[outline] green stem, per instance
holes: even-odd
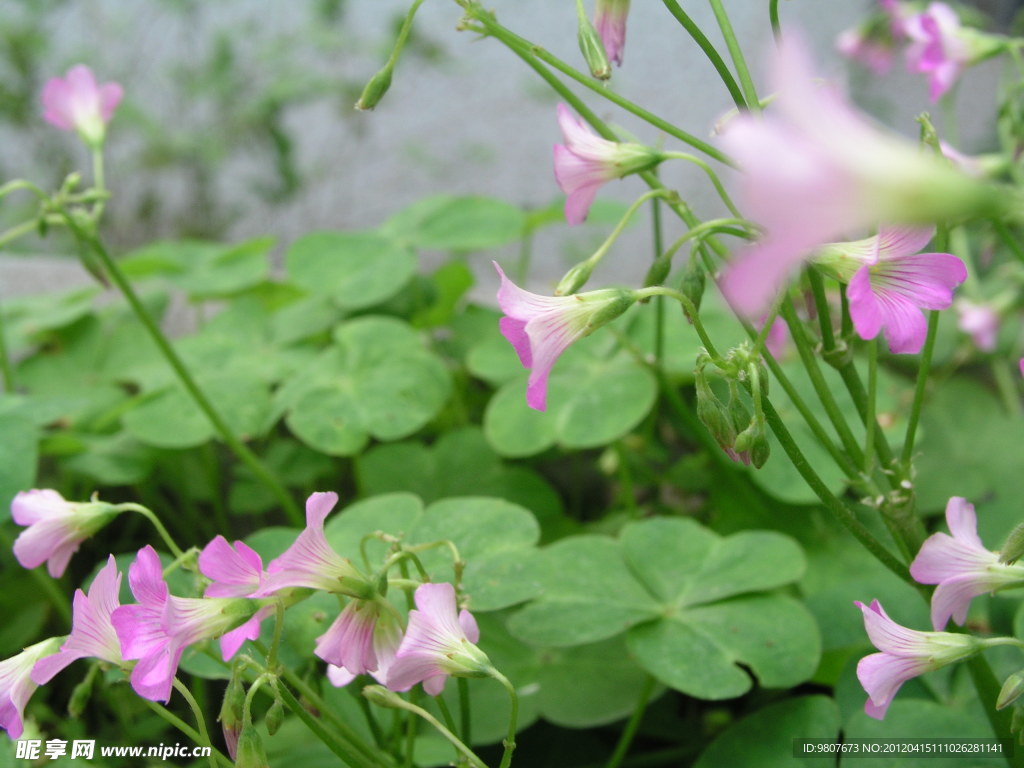
[[[10,360],[9,353],[6,343],[5,330],[5,324],[2,305],[0,308],[0,377],[2,377],[3,388],[4,392],[10,393],[14,393],[14,384],[13,367]]]
[[[780,313],[787,324],[801,359],[817,395],[845,450],[855,465],[863,466],[863,456],[858,443],[844,417],[828,385],[823,376],[801,322],[789,300],[785,298],[780,307]]]
[[[769,0],[769,15],[770,23],[775,40],[777,41],[781,40],[781,36],[782,34],[778,6],[779,0]]]
[[[460,710],[460,734],[464,743],[468,744],[472,743],[471,732],[471,712],[468,686],[468,682],[466,678],[459,677],[457,680],[457,686]]]
[[[842,525],[885,566],[902,579],[915,587],[920,587],[910,575],[905,565],[884,546],[828,488],[811,466],[797,445],[777,412],[769,401],[764,401],[764,407],[766,419],[787,456],[812,490]]]
[[[613,230],[601,245],[586,261],[592,268],[598,264],[621,234],[642,204],[656,198],[663,198],[675,194],[665,189],[653,189],[644,193],[635,200],[623,215]]]
[[[514,687],[506,677],[496,670],[492,669],[490,674],[504,686],[510,697],[511,707],[508,734],[503,742],[504,750],[499,768],[506,768],[510,765],[515,747],[515,738],[517,725],[519,704],[517,695]]]
[[[0,248],[4,247],[9,243],[14,241],[22,236],[37,230],[39,225],[38,220],[33,219],[14,226],[0,234]]]
[[[279,501],[292,523],[298,525],[304,524],[304,517],[286,490],[250,449],[237,438],[199,386],[160,328],[151,317],[122,271],[98,239],[84,232],[70,215],[64,214],[69,227],[82,242],[93,250],[102,263],[105,270],[125,297],[133,311],[172,368],[187,391],[214,428],[231,450],[268,489]]]
[[[1008,413],[1015,418],[1020,418],[1022,411],[1022,407],[1017,391],[1016,377],[1011,372],[1010,368],[1006,365],[1006,361],[1002,359],[993,359],[990,364],[992,375]]]
[[[756,90],[740,46],[721,0],[708,0],[711,6],[725,41],[734,65],[743,92],[747,107],[752,112],[760,112],[760,105]]]
[[[691,146],[718,161],[728,165],[735,165],[730,158],[712,145],[678,128],[672,124],[608,89],[600,82],[577,70],[538,46],[519,36],[497,22],[493,15],[475,2],[466,12],[484,27],[479,32],[496,38],[533,68],[538,69],[538,60],[542,62],[669,135]],[[604,137],[615,141],[612,133]]]
[[[148,520],[154,527],[175,558],[180,559],[184,558],[185,554],[182,549],[178,546],[169,533],[156,514],[146,507],[133,502],[127,502],[114,506],[120,511],[133,511],[139,513]]]
[[[618,768],[628,752],[644,714],[655,685],[655,679],[649,673],[645,679],[632,714],[622,732],[614,750],[605,767],[606,768]]]
[[[829,352],[835,349],[836,345],[832,326],[830,309],[825,292],[823,280],[820,273],[815,268],[809,268],[806,272],[812,291],[821,331],[823,351]]]
[[[740,88],[724,60],[700,29],[678,4],[675,0],[662,0],[668,10],[684,28],[705,54],[718,73],[738,109],[743,110],[747,108],[747,103]]]
[[[189,689],[175,676],[171,682],[174,687],[186,701],[191,709],[196,720],[199,738],[196,742],[201,746],[211,747],[211,754],[209,760],[211,768],[216,768],[216,762],[212,752],[212,743],[209,737],[205,722],[204,714]]]
[[[654,306],[655,318],[654,341],[654,349],[655,363],[658,367],[662,366],[664,357],[665,335],[664,331],[665,323],[665,309],[663,297],[655,298]],[[658,259],[662,252],[663,240],[661,207],[658,199],[652,199],[651,204],[651,211],[653,254],[654,261]]]
[[[468,759],[474,768],[487,768],[486,763],[455,735],[431,714],[423,708],[399,698],[395,697],[389,705],[393,707],[414,713],[432,726],[447,740],[455,747],[458,752]]]
[[[394,46],[387,62],[387,66],[394,67],[410,33],[415,15],[418,9],[424,0],[414,0],[408,11],[401,27]]]
[[[32,568],[29,573],[43,591],[63,621],[67,624],[72,624],[72,616],[71,603],[66,593],[61,590],[57,581],[49,576],[45,571],[38,568]],[[0,547],[8,552],[12,550],[13,542],[5,529],[0,528]]]
[[[665,286],[651,286],[633,291],[638,299],[655,296],[667,296],[680,302],[683,306],[708,354],[716,361],[721,359],[700,318],[697,309],[691,300],[679,291]]]
[[[978,695],[979,700],[997,737],[1016,745],[1015,737],[1011,729],[1012,709],[996,710],[995,705],[1001,689],[1001,685],[995,676],[987,660],[979,654],[965,661]],[[1012,756],[1007,756],[1007,764],[1013,768],[1024,768],[1024,749],[1014,749]]]
[[[918,425],[927,387],[940,311],[934,310],[929,313],[927,335],[921,355],[921,360],[915,387],[914,398],[911,408],[901,456],[901,462],[905,473],[912,462],[914,445]]]
[[[705,161],[691,154],[679,152],[670,151],[662,153],[665,158],[678,159],[690,162],[696,165],[702,169],[708,177],[719,196],[723,202],[736,219],[743,219],[742,215],[726,191],[718,176]]]
[[[356,768],[376,768],[381,764],[379,759],[385,755],[378,753],[361,754],[357,751],[353,751],[352,746],[343,742],[335,735],[331,733],[309,712],[302,705],[285,685],[278,685],[278,691],[284,703],[328,749],[344,761],[344,764]]]
[[[865,437],[864,460],[863,467],[865,475],[871,475],[874,456],[874,433],[876,429],[877,375],[878,341],[877,337],[868,342],[868,388],[867,411],[864,419],[866,432]]]
[[[851,359],[837,369],[847,389],[862,420],[866,420],[868,411],[867,405],[868,401],[867,393]],[[884,466],[890,468],[893,464],[894,458],[892,450],[882,429],[876,424],[874,431],[874,448]],[[890,475],[885,475],[888,480],[892,485]]]
[[[198,731],[190,726],[177,716],[158,703],[147,699],[141,699],[152,711],[186,736],[198,744],[201,743],[202,738]],[[211,759],[216,759],[226,768],[233,768],[235,763],[217,749],[211,746]]]

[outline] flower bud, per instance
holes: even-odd
[[[1000,552],[999,562],[1006,564],[1013,564],[1024,555],[1024,522],[1016,526],[1008,536]],[[1021,368],[1024,369],[1024,363]]]
[[[561,296],[575,294],[589,279],[593,270],[593,265],[588,259],[575,265],[571,268],[559,282],[554,292],[555,296]]]
[[[596,300],[606,303],[591,314],[586,324],[586,333],[588,334],[617,318],[630,308],[637,300],[634,292],[630,291],[611,289],[600,291],[595,291],[594,294],[603,294],[599,297],[595,296]]]
[[[704,292],[706,283],[705,271],[703,267],[699,262],[697,258],[691,258],[684,273],[681,288],[681,292],[692,303],[695,310],[699,310]],[[691,324],[694,322],[690,319]]]
[[[71,716],[76,719],[80,718],[87,708],[93,691],[93,682],[95,678],[95,674],[88,674],[85,679],[75,686],[68,703],[68,711]]]
[[[671,258],[663,254],[657,257],[652,263],[644,279],[643,287],[659,286],[663,284],[671,270]]]
[[[1013,703],[1024,693],[1024,670],[1019,670],[1006,678],[996,702],[996,709],[1001,710]]]
[[[267,713],[264,719],[264,723],[267,729],[268,735],[273,736],[278,730],[283,722],[284,714],[284,707],[280,698],[276,698]]]
[[[256,728],[252,723],[247,723],[243,727],[238,739],[237,752],[235,763],[236,768],[270,768],[263,746],[262,741]]]
[[[584,15],[580,13],[578,27],[578,41],[581,52],[593,77],[602,80],[608,80],[611,75],[611,65],[603,43],[597,31],[591,22]]]
[[[372,111],[391,86],[393,66],[390,62],[380,70],[368,81],[355,105],[355,109],[362,111]]]
[[[405,702],[398,694],[391,691],[380,685],[368,685],[363,688],[362,695],[373,704],[383,707],[390,708],[405,708]]]

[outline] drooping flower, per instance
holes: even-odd
[[[594,23],[603,44],[609,60],[621,67],[625,40],[627,16],[629,11],[630,0],[597,0]]]
[[[631,291],[607,289],[559,297],[538,295],[520,288],[507,278],[496,262],[492,262],[501,277],[501,285],[497,294],[499,306],[506,316],[500,320],[500,331],[515,349],[523,366],[530,369],[527,390],[527,404],[533,409],[543,411],[546,407],[547,381],[555,361],[570,345],[626,311],[637,300]]]
[[[557,183],[566,195],[565,216],[568,224],[575,225],[583,222],[600,186],[611,180],[652,167],[662,160],[661,154],[650,148],[637,143],[609,141],[595,134],[563,104],[557,106],[558,121],[565,145],[554,145],[554,170]]]
[[[970,336],[978,349],[984,352],[990,352],[995,350],[1000,320],[998,312],[990,304],[976,303],[964,298],[957,299],[956,306],[959,329]]]
[[[951,88],[972,57],[972,51],[965,38],[956,12],[944,2],[931,2],[925,10],[904,19],[903,28],[912,42],[906,52],[907,63],[911,71],[927,74],[929,81],[929,95],[933,103]]]
[[[416,609],[409,611],[409,624],[396,656],[387,674],[387,687],[394,691],[405,691],[421,681],[428,695],[436,696],[440,694],[449,675],[468,677],[484,677],[489,675],[493,668],[486,654],[475,645],[479,638],[479,629],[473,616],[465,609],[457,613],[454,587],[447,583],[427,583],[419,586],[415,593]]]
[[[200,571],[214,581],[205,588],[204,598],[230,598],[253,597],[259,595],[266,579],[260,555],[242,542],[237,540],[232,547],[223,536],[218,535],[201,552],[198,559]],[[259,637],[261,621],[274,612],[273,605],[264,605],[249,620],[222,636],[220,642],[224,660],[232,657],[246,640],[254,640]]]
[[[951,617],[959,626],[965,623],[970,602],[974,597],[1003,588],[1024,585],[1024,565],[1000,563],[998,553],[986,549],[977,534],[977,521],[974,507],[961,497],[952,497],[946,506],[946,520],[952,536],[940,532],[932,535],[925,541],[910,567],[911,576],[920,583],[938,585],[932,597],[931,616],[934,629],[942,630]]]
[[[122,656],[127,660],[139,660],[131,672],[131,685],[138,695],[154,701],[168,701],[174,676],[184,650],[189,646],[205,640],[224,636],[240,624],[251,628],[251,620],[258,606],[252,601],[236,598],[184,598],[171,595],[163,579],[160,559],[154,549],[148,545],[138,552],[137,558],[129,570],[129,583],[138,604],[122,605],[112,612],[112,621],[121,645]],[[245,639],[255,639],[259,629],[257,621],[255,629],[226,648],[222,645],[225,660],[235,653]]]
[[[97,147],[103,144],[106,127],[123,95],[122,87],[114,82],[98,85],[92,71],[84,65],[77,65],[68,70],[64,78],[52,78],[45,85],[42,92],[43,116],[46,121],[64,130],[75,130],[90,147]]]
[[[57,491],[49,489],[35,489],[17,493],[11,504],[12,517],[17,524],[28,527],[17,538],[12,549],[22,567],[32,569],[46,562],[49,574],[56,579],[62,576],[72,556],[79,548],[82,542],[96,533],[118,514],[118,510],[112,505],[97,501],[79,503],[66,501]]]
[[[917,253],[932,239],[934,228],[883,227],[876,236],[859,241],[827,244],[818,249],[813,258],[815,263],[841,280],[848,281],[847,297],[855,330],[863,339],[874,339],[883,328],[892,353],[916,353],[921,349],[927,334],[927,323],[922,311],[945,309],[951,305],[953,289],[967,278],[966,268],[960,259],[948,253]]]
[[[378,601],[352,600],[324,634],[317,639],[316,655],[328,662],[327,676],[332,684],[337,687],[345,686],[359,675],[369,673],[382,684],[386,684],[388,674],[402,639],[402,631],[395,617]]]
[[[721,140],[744,171],[742,190],[749,217],[763,227],[764,238],[738,255],[723,274],[720,287],[733,307],[753,319],[763,314],[791,271],[821,244],[877,222],[916,223],[940,219],[994,203],[993,193],[905,139],[884,132],[855,111],[833,88],[818,86],[802,48],[790,41],[782,45],[772,71],[772,82],[779,95],[762,116],[743,114],[729,121]]]
[[[45,685],[57,674],[79,658],[97,658],[119,666],[123,663],[120,642],[111,619],[113,611],[120,606],[119,595],[122,578],[113,556],[109,555],[107,564],[97,573],[87,594],[80,589],[76,590],[73,603],[72,631],[57,653],[42,659],[36,663],[31,673],[32,680],[39,685]]]
[[[324,534],[324,521],[337,502],[338,494],[331,492],[314,493],[307,499],[306,510],[307,526],[288,549],[268,565],[266,578],[258,596],[271,595],[283,589],[297,587],[306,587],[358,598],[368,598],[373,592],[372,586],[368,580],[349,560],[338,555],[329,545]]]
[[[863,613],[866,631],[872,643],[880,652],[866,656],[858,662],[857,676],[869,697],[865,704],[865,711],[871,718],[882,719],[899,688],[904,682],[922,674],[968,658],[986,646],[986,641],[965,634],[915,631],[897,624],[885,612],[878,601],[874,600],[869,607],[858,601],[854,603]]]
[[[25,649],[17,655],[0,662],[0,728],[3,728],[11,739],[18,739],[23,734],[23,715],[25,706],[38,686],[32,679],[31,674],[36,663],[57,651],[62,638],[50,638]]]

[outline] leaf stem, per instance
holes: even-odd
[[[904,472],[908,472],[913,456],[914,444],[921,411],[925,397],[930,371],[939,316],[939,310],[932,310],[929,314],[926,340],[921,355],[921,360],[915,387],[914,398],[911,408],[901,456],[901,462]]]
[[[646,676],[631,717],[623,729],[618,742],[611,756],[604,768],[618,768],[628,752],[644,714],[655,685],[655,678],[649,674]]]
[[[685,12],[675,0],[662,0],[668,10],[684,28],[705,54],[718,73],[738,109],[743,110],[747,108],[747,103],[740,88],[725,62],[721,56],[701,30]]]
[[[760,105],[756,90],[740,46],[726,11],[721,0],[708,0],[713,11],[725,41],[734,65],[744,96],[747,108],[752,112],[760,112]]]

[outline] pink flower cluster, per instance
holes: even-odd
[[[208,640],[219,639],[223,660],[230,660],[246,641],[259,638],[261,621],[272,613],[278,601],[301,589],[323,590],[349,599],[347,605],[316,643],[315,654],[329,663],[329,679],[340,686],[367,672],[397,692],[421,682],[430,695],[440,694],[448,675],[485,676],[492,668],[485,654],[475,645],[480,636],[475,620],[466,610],[458,611],[454,587],[446,583],[424,583],[415,590],[416,609],[409,612],[407,628],[403,632],[401,615],[351,562],[334,552],[325,538],[324,520],[339,499],[336,493],[313,493],[306,502],[306,526],[289,548],[264,570],[261,556],[241,541],[231,544],[219,535],[198,556],[199,571],[209,580],[201,599],[171,595],[159,556],[151,546],[142,547],[127,573],[135,604],[120,604],[122,576],[112,555],[96,576],[87,593],[79,589],[74,596],[71,635],[47,640],[0,664],[0,725],[14,739],[23,733],[23,710],[33,691],[78,659],[91,658],[130,670],[131,686],[140,697],[167,702],[185,649]],[[30,491],[15,497],[16,518],[25,525],[31,557],[25,558],[26,545],[18,548],[23,564],[57,563],[61,573],[80,542],[81,522],[83,506],[66,502],[54,491]],[[108,517],[111,507],[93,502]]]
[[[969,606],[974,597],[1009,587],[1024,585],[1024,565],[1001,563],[998,552],[987,550],[977,535],[977,520],[974,507],[963,498],[954,497],[949,500],[946,510],[946,519],[951,534],[935,533],[925,541],[910,567],[912,577],[921,584],[937,585],[931,600],[931,617],[934,631],[922,632],[903,627],[890,619],[876,599],[870,606],[855,603],[863,611],[868,636],[879,652],[860,659],[857,670],[858,677],[869,697],[864,708],[867,714],[878,719],[883,718],[899,687],[909,679],[969,657],[985,647],[986,642],[965,634],[942,631],[951,618],[960,626],[965,623]]]

